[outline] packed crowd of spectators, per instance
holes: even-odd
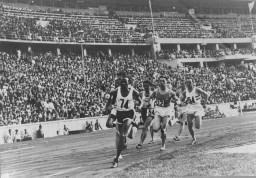
[[[22,54],[19,58],[17,55],[1,52],[0,57],[3,62],[3,69],[0,81],[1,90],[0,117],[0,125],[21,124],[25,123],[51,121],[62,119],[68,119],[99,116],[103,115],[106,102],[105,95],[113,88],[115,75],[117,71],[124,70],[131,76],[131,81],[137,90],[142,90],[142,80],[149,79],[155,83],[156,78],[160,75],[164,75],[169,76],[171,85],[175,91],[179,87],[179,83],[186,77],[190,75],[195,78],[196,84],[205,90],[212,93],[208,103],[218,103],[235,101],[240,93],[242,100],[256,99],[255,90],[255,68],[243,65],[235,66],[229,66],[222,68],[217,67],[201,68],[194,68],[190,67],[180,68],[172,68],[164,64],[159,63],[151,59],[150,53],[146,52],[132,56],[125,54],[116,53],[111,56],[107,55],[102,52],[93,53],[88,55],[85,60],[85,82],[83,77],[81,57],[74,54],[65,54],[58,56],[52,53],[38,54],[31,56],[27,54]]]
[[[0,29],[0,38],[11,39],[29,40],[38,41],[48,41],[71,42],[78,42],[82,37],[85,42],[98,43],[141,43],[146,41],[142,38],[140,34],[135,31],[131,29],[126,28],[122,21],[112,16],[98,16],[84,15],[56,14],[46,14],[38,12],[34,12],[26,11],[18,9],[0,8],[1,12],[0,20],[1,24]]]
[[[45,13],[38,11],[27,10],[3,6],[0,10],[1,15],[0,18],[0,38],[13,39],[44,41],[77,42],[82,38],[87,42],[98,43],[145,43],[145,38],[152,36],[153,29],[151,19],[152,18],[140,16],[132,16],[116,15],[102,16],[80,15],[74,15],[62,13],[58,14],[54,13]],[[154,32],[161,38],[238,38],[251,37],[252,33],[249,17],[204,17],[198,16],[194,20],[184,14],[175,14],[172,16],[160,16],[154,18]],[[206,29],[206,26],[211,27],[210,29]],[[83,32],[82,35],[77,32]]]
[[[243,17],[243,18],[236,16],[238,17],[225,17],[221,16],[223,17],[198,17],[198,21],[199,19],[202,24],[210,25],[213,32],[212,34],[212,38],[240,38],[251,37],[252,33],[252,29],[251,27],[249,15],[248,17]]]

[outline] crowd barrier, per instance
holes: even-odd
[[[76,119],[64,120],[45,122],[27,124],[15,125],[5,126],[1,126],[0,133],[0,144],[6,143],[5,142],[5,138],[8,133],[8,130],[11,129],[14,135],[16,128],[19,132],[24,133],[24,129],[26,129],[29,134],[31,135],[32,139],[36,139],[36,134],[40,124],[42,125],[42,129],[44,133],[44,138],[57,136],[57,131],[59,131],[59,135],[63,135],[64,129],[64,124],[70,131],[79,130],[84,130],[86,125],[86,122],[92,122],[94,127],[94,125],[97,119],[101,126],[103,130],[107,130],[106,126],[107,116],[103,116],[99,117],[92,117]]]
[[[222,104],[218,104],[208,105],[205,113],[205,116],[203,116],[203,119],[212,119],[216,118],[231,117],[239,115],[238,109],[231,109],[230,107],[230,103],[224,103]],[[218,110],[216,110],[216,107],[218,107]]]
[[[256,110],[256,108],[252,108],[254,109],[242,109],[242,112],[255,112]]]
[[[204,119],[209,119],[227,117],[232,117],[237,116],[242,112],[255,112],[256,110],[256,100],[246,100],[248,101],[243,101],[239,102],[238,100],[237,104],[231,103],[225,103],[208,105],[208,110],[203,118]],[[244,107],[246,103],[249,108],[245,109],[244,108]],[[219,112],[216,112],[216,105],[218,108]],[[254,102],[254,108],[251,108],[249,107],[253,105]]]

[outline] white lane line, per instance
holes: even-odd
[[[8,150],[0,152],[0,154],[12,152],[14,152],[27,149],[33,148],[33,146],[28,146],[30,147],[26,147],[17,149]]]
[[[52,174],[47,177],[51,177],[59,175],[73,171],[79,169],[83,167],[76,167],[78,168],[74,168],[66,170]]]

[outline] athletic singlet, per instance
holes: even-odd
[[[167,93],[162,94],[160,93],[159,88],[158,88],[156,92],[156,96],[155,103],[154,105],[160,107],[168,107],[170,106],[171,98],[170,94],[171,90],[167,89],[166,92]]]
[[[117,95],[116,100],[116,109],[119,111],[128,111],[134,109],[134,105],[135,105],[133,98],[133,93],[134,89],[135,88],[131,87],[130,88],[129,94],[125,97],[122,96],[121,91],[121,87],[118,87]]]
[[[152,93],[153,92],[149,91],[149,96],[146,97],[145,94],[147,92],[143,91],[142,94],[142,98],[143,104],[142,108],[147,108],[147,107],[149,104],[149,98]]]
[[[185,102],[189,104],[201,104],[201,96],[196,93],[196,88],[195,86],[191,92],[190,93],[186,87],[186,97]]]

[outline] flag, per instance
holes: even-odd
[[[254,6],[255,1],[254,1],[250,3],[248,3],[249,9],[250,14]]]
[[[149,0],[149,4],[150,12],[152,12],[151,0]]]

